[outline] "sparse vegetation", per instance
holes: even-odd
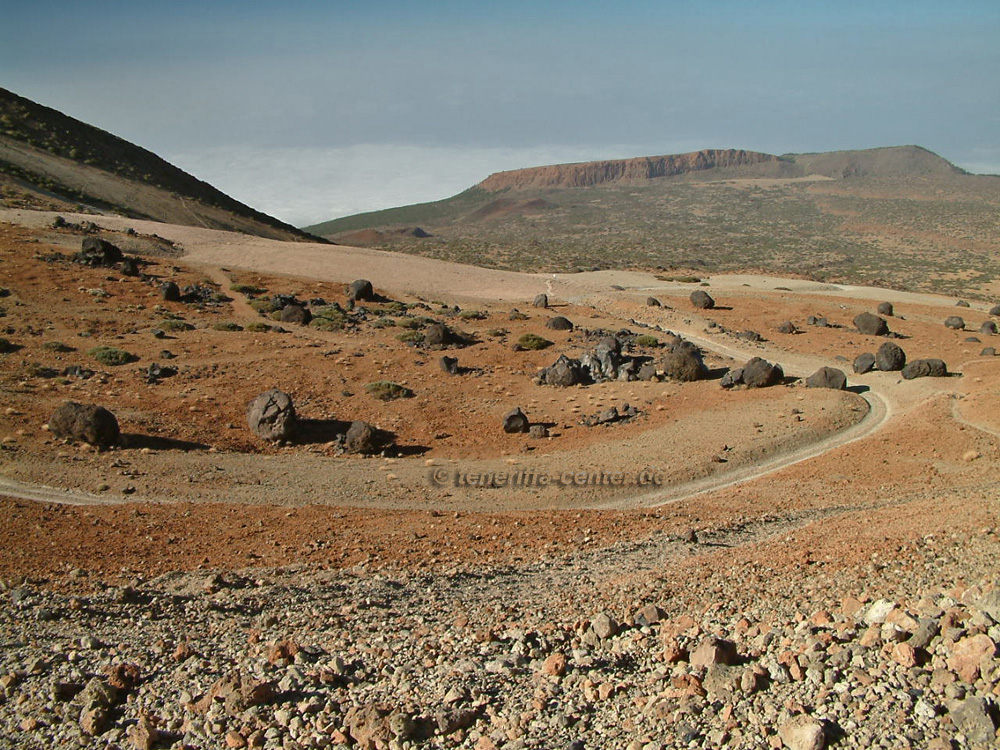
[[[156,327],[164,331],[171,332],[177,332],[194,330],[194,325],[185,321],[177,319],[163,319]]]
[[[227,321],[225,322],[218,322],[211,325],[212,329],[218,331],[235,332],[242,331],[244,328],[235,322]]]
[[[248,324],[244,329],[249,332],[260,333],[268,332],[273,328],[268,324],[262,322],[256,321]]]
[[[404,343],[413,343],[418,344],[423,342],[424,338],[424,334],[415,330],[409,330],[395,336],[397,340]]]
[[[659,346],[660,344],[659,340],[654,336],[647,334],[642,334],[633,339],[636,346],[648,348],[654,348]]]
[[[519,350],[529,350],[527,351],[541,350],[553,345],[553,342],[546,339],[533,333],[525,333],[518,340],[516,346]]]
[[[321,330],[328,331],[335,331],[344,329],[348,322],[348,317],[344,310],[337,305],[328,305],[311,309],[313,317],[308,326]]]
[[[464,310],[459,313],[459,318],[463,320],[485,320],[488,316],[487,312],[480,310]]]
[[[60,341],[49,341],[42,344],[43,348],[53,352],[64,353],[75,351],[74,348]]]
[[[411,389],[396,383],[389,381],[376,381],[365,386],[366,391],[375,398],[382,401],[387,401],[413,397],[414,393]]]
[[[230,290],[234,292],[246,295],[257,295],[266,293],[268,289],[250,284],[236,283],[230,286]]]
[[[255,299],[250,301],[249,302],[249,306],[261,315],[268,315],[277,310],[272,300],[268,299]]]
[[[92,357],[101,364],[107,366],[118,366],[130,363],[138,360],[137,356],[121,349],[110,346],[100,346],[92,348],[88,351],[88,355]]]

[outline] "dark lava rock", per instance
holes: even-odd
[[[291,399],[289,395],[277,389],[272,389],[259,395],[249,404],[247,412],[247,420],[250,430],[263,439],[275,441],[280,440],[286,440],[293,435],[296,425],[296,413]]]
[[[970,307],[970,303],[964,300],[960,300],[956,302],[956,306],[959,307],[968,308]]]
[[[506,413],[503,418],[503,430],[507,433],[525,433],[529,432],[530,426],[528,419],[519,407]]]
[[[875,365],[876,358],[874,354],[867,352],[861,354],[854,360],[853,369],[856,374],[864,374],[872,371]]]
[[[986,357],[988,356],[993,357],[991,356],[996,356],[996,349],[993,347],[984,347],[980,353],[980,356]]]
[[[678,346],[672,351],[664,355],[661,364],[661,368],[665,375],[674,380],[685,382],[691,382],[706,378],[708,374],[708,369],[703,360],[700,350],[692,346]]]
[[[980,334],[984,334],[993,335],[997,334],[998,330],[996,323],[992,321],[986,321],[980,326],[979,331]]]
[[[798,331],[797,327],[790,321],[784,321],[777,326],[778,333],[789,334],[793,334]]]
[[[902,348],[892,342],[885,342],[879,348],[875,356],[875,364],[879,370],[885,372],[902,370],[906,363],[906,355]]]
[[[647,297],[646,301],[646,305],[650,307],[661,307],[662,305],[658,299],[654,297]]]
[[[727,389],[743,384],[743,368],[735,368],[727,371],[723,376],[720,382],[720,387]]]
[[[702,309],[713,309],[715,306],[715,300],[706,292],[702,290],[696,290],[690,294],[690,301],[695,308]]]
[[[745,364],[743,368],[742,380],[745,385],[752,388],[768,387],[781,382],[784,376],[783,370],[779,365],[771,363],[759,357],[754,357]]]
[[[875,335],[880,336],[888,334],[889,330],[887,323],[884,319],[876,315],[867,312],[863,312],[854,318],[853,323],[859,332],[866,335]]]
[[[948,328],[955,330],[960,330],[964,329],[965,325],[964,319],[959,316],[950,316],[944,321],[944,325]]]
[[[905,366],[902,371],[903,378],[908,379],[912,379],[924,377],[946,377],[948,374],[946,365],[941,359],[921,359],[912,361]]]
[[[459,374],[459,370],[458,359],[454,357],[444,356],[440,359],[441,370],[450,375],[455,375]]]
[[[345,435],[344,444],[345,451],[356,454],[369,455],[378,454],[392,443],[389,434],[364,421],[357,420],[352,422]]]
[[[179,302],[181,299],[181,292],[179,287],[174,281],[165,281],[160,287],[161,296],[164,301],[175,302]]]
[[[351,301],[369,301],[374,300],[375,296],[373,287],[370,281],[363,279],[358,279],[348,284],[346,291],[347,299]]]
[[[544,384],[563,387],[567,387],[583,383],[583,373],[579,362],[562,355],[552,365],[541,371],[540,378]]]
[[[541,308],[547,308],[549,304],[548,296],[543,293],[539,293],[534,299],[532,303],[534,307]]]
[[[310,310],[303,306],[295,304],[289,304],[281,309],[280,318],[281,322],[288,323],[293,323],[299,325],[307,325],[312,319],[312,314]]]
[[[70,401],[63,404],[55,410],[48,422],[50,431],[56,436],[81,440],[89,444],[101,447],[108,447],[117,443],[120,439],[120,429],[116,418],[110,411],[103,407],[91,404],[82,404]]]
[[[573,323],[563,316],[557,316],[550,319],[546,322],[546,328],[554,330],[568,331],[573,330],[574,326]]]
[[[82,240],[81,250],[72,257],[75,262],[94,267],[111,267],[125,259],[123,253],[116,245],[96,237],[87,237]]]
[[[892,303],[886,301],[880,303],[877,308],[877,313],[880,315],[884,315],[890,317],[894,316],[894,309]]]
[[[434,323],[427,326],[424,332],[423,345],[432,349],[438,349],[446,347],[453,342],[454,338],[452,331],[443,323]]]
[[[822,367],[806,379],[806,386],[812,388],[827,388],[839,390],[844,390],[847,386],[847,379],[845,373],[840,369],[829,367]]]

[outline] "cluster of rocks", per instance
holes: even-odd
[[[934,358],[919,359],[908,362],[904,350],[893,342],[884,342],[874,354],[867,352],[860,355],[854,360],[853,367],[855,373],[864,374],[876,369],[883,372],[901,371],[901,375],[906,380],[924,377],[945,377],[949,375],[946,364],[942,360]]]
[[[728,389],[741,385],[750,388],[760,388],[772,386],[782,383],[784,379],[784,371],[779,364],[770,362],[760,357],[753,357],[740,368],[732,368],[725,373],[720,382],[721,387]]]
[[[644,549],[624,542],[614,548],[510,570],[484,567],[440,574],[290,571],[179,574],[66,596],[21,583],[0,592],[0,747],[261,748],[268,750],[447,747],[505,750],[620,747],[629,750],[664,750],[675,747],[803,750],[916,747],[985,750],[997,744],[997,703],[1000,692],[1000,591],[990,583],[946,592],[930,588],[882,598],[829,591],[812,600],[801,596],[812,584],[779,578],[759,583],[773,598],[721,573],[710,581],[671,579],[669,592],[644,583],[612,595],[599,578]],[[684,603],[700,591],[702,607]],[[927,564],[937,559],[929,542]]]
[[[541,384],[565,387],[611,381],[623,381],[665,379],[687,382],[703,379],[709,374],[701,350],[691,342],[669,332],[663,344],[663,354],[657,359],[648,355],[633,355],[624,351],[634,337],[625,331],[625,336],[603,335],[599,338],[596,347],[577,358],[561,355],[553,364],[539,371],[536,381]]]
[[[633,406],[626,403],[621,408],[614,406],[591,415],[585,416],[579,421],[581,425],[589,427],[602,426],[631,421],[641,413]]]
[[[277,389],[269,389],[251,401],[247,409],[247,423],[250,430],[256,435],[264,440],[272,442],[288,442],[295,439],[299,431],[300,423],[291,397],[286,393]],[[337,435],[333,441],[345,452],[367,455],[381,454],[392,445],[392,435],[362,420],[354,420],[349,423],[345,432]]]
[[[126,256],[119,247],[112,243],[97,237],[89,236],[82,239],[81,250],[71,256],[72,262],[94,268],[114,268],[127,276],[140,276],[139,260],[132,256]]]
[[[526,433],[535,438],[544,438],[549,436],[548,426],[543,424],[532,424],[520,407],[517,407],[507,412],[502,419],[502,428],[505,433],[512,434],[521,434]]]
[[[230,298],[209,285],[201,284],[192,284],[181,287],[175,282],[169,280],[161,283],[159,289],[162,300],[170,302],[181,302],[189,304],[206,305],[220,304],[231,301]]]

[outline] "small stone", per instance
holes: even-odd
[[[690,655],[690,662],[692,666],[709,666],[715,664],[733,665],[737,656],[735,643],[713,636],[704,639],[695,651]]]
[[[604,640],[612,637],[618,633],[618,624],[611,616],[606,613],[602,612],[593,619],[591,626],[594,633],[599,639]]]
[[[905,668],[911,668],[917,665],[918,661],[916,650],[906,642],[896,643],[892,650],[892,659]]]
[[[822,750],[825,746],[825,735],[822,723],[813,717],[803,714],[799,714],[784,722],[779,729],[779,735],[786,748],[790,750]]]
[[[547,657],[543,663],[542,670],[543,674],[550,676],[561,676],[565,674],[568,661],[566,655],[560,652],[556,652]]]

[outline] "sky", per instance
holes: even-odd
[[[685,152],[706,148],[742,148],[778,154],[918,144],[975,173],[1000,173],[1000,4],[994,0],[837,0],[619,0],[532,0],[384,0],[268,1],[34,0],[30,3],[0,3],[0,86],[130,140],[254,207],[300,226],[363,211],[449,197],[497,171],[545,164]]]

